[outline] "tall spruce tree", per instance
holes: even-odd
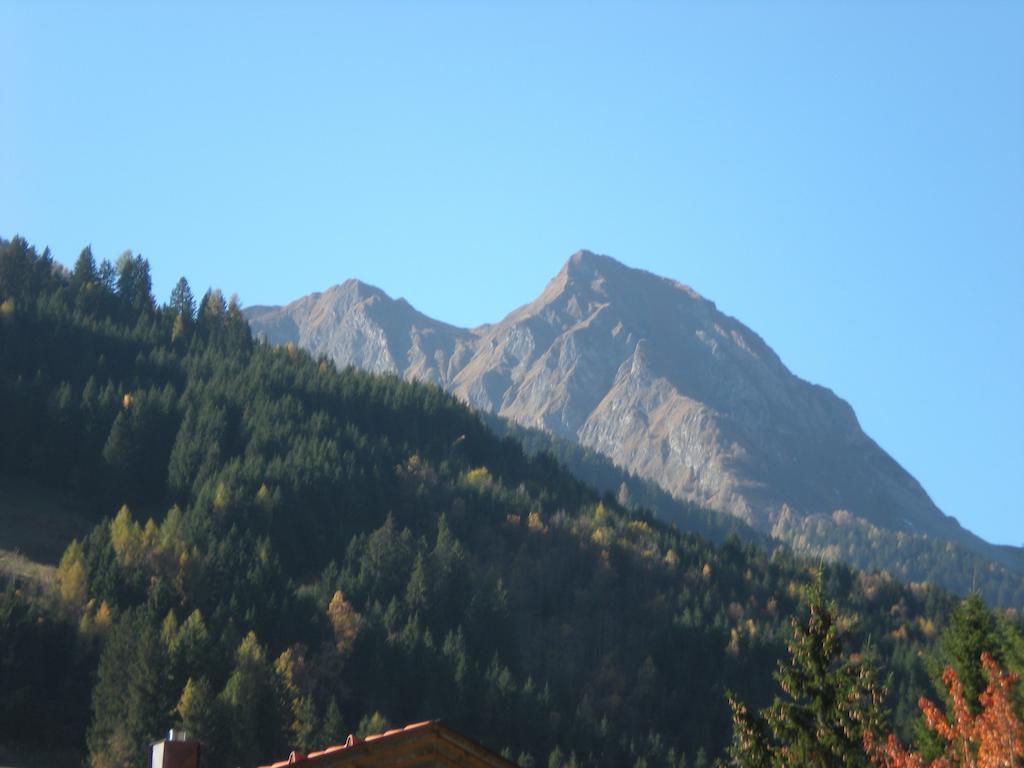
[[[81,293],[83,289],[96,283],[98,279],[97,266],[90,247],[86,246],[81,252],[75,263],[69,283],[70,287],[75,294]]]
[[[93,693],[93,721],[88,737],[91,765],[95,768],[120,768],[127,765],[138,765],[144,763],[146,746],[167,727],[175,702],[170,686],[169,663],[154,620],[144,608],[128,611],[115,627],[100,660],[96,684]]]
[[[186,321],[190,323],[194,320],[196,309],[196,304],[194,296],[186,277],[182,276],[177,282],[170,295],[168,306],[175,315],[183,316]]]
[[[791,619],[792,638],[788,645],[789,663],[780,662],[776,679],[784,695],[776,697],[772,705],[758,715],[751,716],[741,703],[730,696],[734,727],[733,741],[728,750],[731,765],[747,768],[821,768],[863,766],[868,764],[863,745],[864,730],[878,732],[882,725],[882,692],[875,682],[870,662],[866,659],[853,660],[844,653],[848,635],[834,602],[825,599],[819,577],[808,590],[808,617],[804,620]]]
[[[149,262],[140,255],[134,255],[129,251],[125,251],[117,262],[117,280],[116,289],[119,296],[130,308],[136,312],[151,310],[154,305],[152,294],[152,285]]]
[[[949,625],[943,633],[939,642],[942,663],[935,672],[937,690],[944,690],[941,680],[942,669],[947,665],[952,667],[963,688],[965,698],[973,715],[980,712],[979,696],[987,684],[987,678],[980,661],[982,653],[994,654],[997,661],[1003,662],[995,617],[990,612],[979,594],[975,592],[961,602],[954,611]]]

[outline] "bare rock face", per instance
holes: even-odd
[[[609,456],[617,464],[654,481],[678,497],[738,516],[766,533],[776,529],[781,516],[829,515],[840,509],[879,528],[944,538],[992,557],[996,549],[969,533],[937,508],[918,482],[862,432],[852,408],[829,390],[795,377],[758,335],[683,284],[622,265],[611,258],[582,251],[573,255],[538,298],[495,324],[469,330],[434,321],[376,288],[352,281],[281,307],[254,307],[245,311],[255,332],[274,343],[292,342],[345,364],[431,382],[449,390],[472,405],[576,441]]]
[[[393,300],[379,289],[354,280],[349,280],[322,293],[314,293],[284,307],[251,307],[244,311],[254,331],[274,344],[294,343],[315,353],[328,356],[340,366],[352,365],[376,373],[392,373],[446,387],[475,339],[473,333],[433,320],[418,312],[403,300]]]

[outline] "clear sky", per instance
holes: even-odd
[[[438,318],[461,326],[493,321],[536,296],[572,252],[583,247],[685,282],[760,333],[797,375],[830,387],[854,406],[866,431],[921,481],[940,507],[989,540],[1021,545],[1024,534],[1024,2],[412,3],[80,3],[0,0],[0,237],[21,234],[69,266],[86,243],[100,259],[131,249],[149,258],[159,299],[183,273],[198,293],[213,285],[239,294],[243,304],[282,303],[356,276]]]

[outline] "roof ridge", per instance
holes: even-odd
[[[396,735],[402,733],[431,726],[439,725],[440,721],[435,719],[413,723],[400,728],[391,729],[381,733],[360,737],[350,733],[343,744],[329,746],[320,750],[304,753],[294,750],[290,754],[288,758],[259,768],[281,768],[302,763],[309,760],[357,746],[361,744]]]

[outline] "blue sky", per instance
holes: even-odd
[[[585,247],[687,283],[760,333],[797,375],[830,387],[852,403],[868,433],[919,479],[943,510],[991,541],[1024,544],[1024,4],[1007,2],[567,3],[26,3],[0,0],[0,104],[0,237],[22,234],[69,265],[84,244],[108,259],[129,248],[149,258],[160,299],[183,273],[198,292],[212,285],[238,294],[244,304],[282,303],[354,276],[373,283],[437,318],[465,326],[495,320],[534,297],[573,251]]]

